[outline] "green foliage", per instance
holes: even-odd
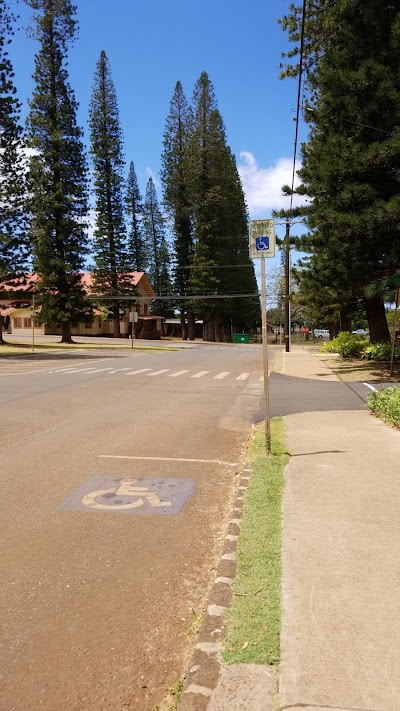
[[[194,302],[193,307],[204,320],[204,336],[206,340],[231,340],[231,324],[240,329],[253,327],[260,319],[260,307],[253,263],[248,256],[248,213],[234,156],[227,145],[224,124],[217,107],[213,85],[204,71],[195,86],[192,105],[193,127],[189,149],[190,157],[190,184],[193,203],[193,217],[195,245],[190,284],[192,293],[223,295],[232,294],[255,294],[249,298],[235,299],[202,300]],[[229,269],[227,263],[227,254],[229,254]]]
[[[320,352],[325,353],[338,353],[343,358],[349,358],[358,357],[364,349],[368,343],[364,337],[360,335],[347,332],[340,332],[338,336],[331,341],[325,343],[320,347]]]
[[[29,172],[30,209],[32,216],[30,233],[34,254],[34,266],[40,277],[39,294],[36,302],[42,306],[41,319],[61,323],[63,340],[70,340],[70,322],[77,322],[90,310],[80,278],[79,272],[83,269],[85,256],[88,252],[88,241],[85,223],[88,211],[87,194],[87,169],[82,140],[82,132],[76,123],[77,102],[68,81],[67,62],[67,48],[76,36],[75,8],[69,0],[26,0],[27,4],[38,12],[35,17],[35,36],[41,45],[35,60],[34,80],[35,84],[27,123],[28,145],[36,151],[30,159]]]
[[[271,420],[271,454],[266,457],[264,426],[260,427],[249,451],[252,472],[246,497],[237,552],[238,571],[234,586],[233,604],[227,613],[227,638],[225,643],[224,660],[229,663],[239,663],[278,664],[280,657],[281,574],[281,521],[282,493],[284,485],[283,471],[289,457],[286,447],[284,422],[282,418]]]
[[[396,387],[392,386],[379,391],[371,393],[367,400],[367,405],[374,415],[379,417],[386,422],[400,428],[400,389]]]
[[[362,358],[367,360],[382,361],[390,361],[391,357],[391,352],[392,348],[391,344],[387,343],[380,343],[374,344],[368,343],[366,347],[363,349]],[[395,346],[394,353],[394,359],[399,360],[400,358],[400,346]]]
[[[141,222],[143,207],[136,174],[133,162],[131,160],[127,182],[126,191],[126,211],[128,215],[130,223],[130,227],[128,237],[128,261],[134,271],[146,271],[148,267],[148,253],[142,232],[142,226]]]
[[[399,141],[400,95],[398,68],[400,61],[399,8],[393,3],[365,0],[361,3],[350,0],[328,3],[323,0],[311,0],[307,5],[305,40],[306,94],[304,116],[310,127],[309,137],[302,150],[301,184],[297,192],[312,198],[302,210],[309,230],[297,242],[297,248],[311,255],[304,268],[311,275],[308,279],[308,290],[321,302],[324,296],[326,306],[363,298],[372,342],[389,339],[383,308],[383,295],[368,293],[367,289],[396,272],[400,259]],[[284,73],[291,77],[299,71],[297,58],[302,15],[300,6],[291,5],[289,13],[281,22],[294,48],[287,55],[294,63],[287,66]]]
[[[26,186],[22,156],[22,130],[19,124],[21,104],[18,100],[13,80],[14,75],[13,68],[8,52],[8,48],[14,33],[12,24],[14,20],[13,16],[9,13],[5,0],[0,0],[0,133],[1,137],[0,168],[0,279],[2,283],[6,278],[14,276],[22,272],[26,264],[28,246],[24,229],[25,225],[25,207],[24,203]]]
[[[143,209],[143,223],[145,240],[149,250],[149,264],[148,275],[158,297],[159,296],[171,293],[170,268],[170,260],[165,229],[165,220],[161,212],[158,201],[157,194],[153,179],[150,177],[147,183],[145,199]],[[156,314],[167,316],[172,314],[170,304],[163,300],[157,300],[152,306],[152,312]]]
[[[111,74],[110,64],[105,52],[101,51],[96,68],[93,91],[90,105],[89,118],[91,141],[91,152],[93,162],[96,222],[93,243],[95,284],[99,292],[114,297],[123,292],[135,292],[130,275],[133,259],[129,259],[124,214],[124,172],[123,139],[120,123],[116,92]],[[120,335],[120,321],[119,316],[120,302],[114,298],[112,305],[115,337]]]

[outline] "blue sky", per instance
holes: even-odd
[[[186,96],[190,100],[195,82],[205,69],[214,85],[219,108],[225,123],[228,142],[236,156],[250,212],[250,218],[271,217],[271,209],[288,206],[290,199],[281,196],[281,184],[291,181],[297,90],[297,80],[279,80],[281,52],[287,50],[287,38],[276,21],[287,11],[289,0],[201,0],[154,0],[150,2],[127,0],[76,0],[80,35],[71,49],[69,59],[70,81],[80,105],[78,119],[88,143],[88,109],[96,64],[101,50],[106,50],[117,92],[127,163],[134,161],[141,190],[144,194],[147,179],[151,175],[155,178],[160,200],[161,194],[158,177],[164,127],[172,94],[177,80],[182,82]],[[15,70],[15,80],[25,117],[33,85],[32,79],[34,55],[39,45],[24,32],[33,13],[22,1],[12,0],[13,11],[20,15],[18,31],[9,51]],[[303,125],[300,135],[306,137]]]

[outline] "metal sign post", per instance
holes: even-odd
[[[32,352],[34,352],[35,348],[35,295],[33,292],[32,299]]]
[[[266,288],[266,282],[265,259],[275,257],[275,223],[273,219],[268,220],[258,220],[250,221],[249,240],[249,253],[251,259],[261,259],[261,297],[262,331],[263,361],[265,414],[265,436],[266,448],[267,454],[271,452],[270,412],[269,403],[268,357],[267,334]]]

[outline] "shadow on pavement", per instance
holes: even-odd
[[[284,416],[299,413],[317,411],[348,410],[359,410],[364,408],[364,399],[344,383],[339,381],[323,382],[313,379],[300,378],[276,373],[272,373],[269,378],[270,390],[270,411],[271,417]],[[261,407],[259,421],[264,420],[264,411]]]

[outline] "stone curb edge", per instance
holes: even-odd
[[[215,578],[210,592],[206,609],[186,676],[181,700],[178,706],[178,711],[206,711],[213,692],[218,682],[221,666],[222,641],[226,632],[222,617],[232,602],[232,585],[236,576],[236,555],[237,543],[240,532],[240,520],[242,516],[246,490],[250,481],[251,469],[244,465],[240,470],[239,481],[231,518],[228,523],[224,538],[224,542]]]

